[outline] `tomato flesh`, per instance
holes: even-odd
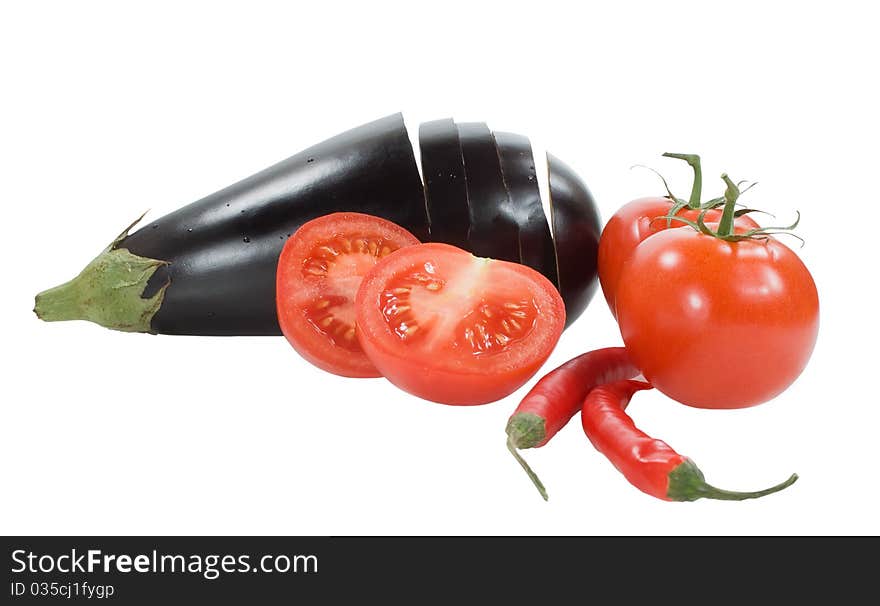
[[[534,374],[547,358],[561,335],[565,319],[564,305],[556,288],[538,272],[518,264],[476,257],[465,251],[445,244],[423,244],[398,251],[376,265],[362,282],[357,298],[358,337],[365,352],[384,376],[403,389],[425,399],[448,404],[481,404],[497,400],[513,392]]]
[[[468,275],[459,274],[454,281],[432,276],[433,266],[429,261],[426,271],[418,270],[396,276],[380,294],[381,310],[386,323],[399,338],[415,347],[426,347],[434,351],[442,350],[455,355],[482,355],[500,353],[531,332],[535,325],[537,310],[532,300],[518,298],[502,302],[497,294],[474,292],[475,283],[486,268],[485,264],[475,264],[476,271]],[[456,308],[466,311],[461,319],[448,313]]]
[[[363,278],[380,260],[402,247],[417,244],[418,240],[403,228],[383,219],[357,213],[333,213],[306,223],[288,240],[280,256],[276,284],[278,318],[283,333],[295,350],[313,364],[331,373],[352,377],[374,377],[381,376],[364,353],[356,336],[355,296]]]

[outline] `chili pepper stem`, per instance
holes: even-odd
[[[736,501],[758,498],[780,491],[794,484],[798,478],[798,474],[793,474],[784,482],[762,490],[750,492],[729,491],[712,486],[706,482],[702,472],[690,459],[686,459],[669,473],[668,482],[667,499],[675,501],[692,501],[702,498]]]
[[[546,437],[546,424],[544,419],[537,415],[532,413],[517,412],[509,420],[506,429],[509,439],[514,447],[518,449],[535,448],[542,444]]]
[[[705,483],[705,491],[702,497],[718,500],[744,500],[762,497],[782,490],[792,485],[799,477],[797,474],[792,474],[786,481],[769,488],[763,490],[750,492],[739,492],[720,489]]]
[[[526,473],[545,501],[548,501],[548,494],[543,484],[535,472],[530,467],[523,457],[519,453],[511,437],[508,437],[507,444],[507,448]]]

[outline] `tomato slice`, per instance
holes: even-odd
[[[520,264],[476,257],[461,249],[446,244],[430,243],[401,249],[379,262],[364,279],[358,292],[356,308],[359,340],[363,349],[379,371],[395,385],[424,399],[447,404],[468,405],[488,403],[509,395],[528,380],[546,360],[558,341],[565,324],[564,303],[556,288],[540,273]]]
[[[287,241],[280,256],[276,277],[276,299],[278,318],[282,332],[296,351],[314,365],[334,374],[350,377],[377,377],[381,375],[363,352],[356,336],[354,298],[364,275],[383,258],[403,247],[420,243],[415,236],[396,224],[380,218],[358,213],[332,213],[305,223]]]

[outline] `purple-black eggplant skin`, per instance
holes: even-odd
[[[447,243],[467,250],[470,218],[465,170],[458,130],[454,121],[450,118],[421,123],[419,130],[419,143],[430,232],[430,241]]]
[[[428,239],[428,223],[422,184],[402,116],[397,113],[353,129],[318,144],[237,183],[160,218],[121,240],[116,246],[143,257],[167,261],[151,278],[143,295],[147,298],[168,282],[163,302],[151,321],[152,332],[168,334],[225,335],[280,335],[275,306],[275,277],[278,258],[287,238],[302,224],[316,217],[338,211],[355,211],[382,217],[401,225],[421,240]]]
[[[582,179],[565,163],[548,153],[547,158],[549,173],[550,205],[560,289],[566,308],[566,326],[570,325],[583,313],[596,291],[598,283],[597,253],[602,224],[597,206],[592,195]]]
[[[557,283],[566,305],[568,325],[582,313],[596,289],[596,262],[600,225],[597,207],[582,180],[566,165],[548,153],[552,238],[541,205],[529,139],[507,133],[492,133],[484,123],[455,124],[449,119],[424,124],[420,130],[428,200],[401,114],[395,114],[347,131],[207,197],[153,221],[130,235],[126,229],[72,280],[37,295],[34,310],[39,318],[50,321],[82,319],[121,331],[198,335],[279,335],[275,297],[275,280],[278,257],[287,239],[303,222],[340,210],[381,216],[406,228],[422,241],[441,241],[458,245],[477,255],[527,264]]]
[[[514,262],[519,262],[519,250],[517,228],[512,216],[508,194],[506,189],[500,163],[492,134],[485,123],[458,123],[458,129],[465,169],[470,221],[467,250],[478,256]]]
[[[519,262],[532,268],[545,276],[558,288],[558,278],[554,245],[549,224],[543,209],[538,184],[535,164],[529,139],[522,135],[495,131],[494,136],[505,185],[508,193],[512,218],[517,223],[520,258]]]

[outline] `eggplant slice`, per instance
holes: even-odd
[[[458,131],[454,121],[450,118],[422,123],[419,129],[419,142],[423,176],[425,183],[425,195],[429,221],[430,241],[445,243],[467,249],[470,218],[465,171]]]
[[[494,135],[505,184],[510,202],[510,208],[518,227],[518,239],[520,254],[520,263],[529,266],[547,277],[558,289],[559,285],[554,245],[549,225],[541,201],[532,149],[529,139],[522,135],[495,131]]]
[[[560,289],[566,308],[566,327],[575,321],[586,308],[597,288],[597,256],[601,225],[599,213],[592,195],[581,178],[565,163],[548,153],[550,204]]]
[[[395,114],[344,132],[222,190],[156,220],[130,235],[124,233],[74,280],[38,296],[36,312],[46,320],[88,319],[117,330],[192,335],[280,335],[275,306],[275,277],[278,257],[288,237],[302,224],[318,216],[339,211],[361,212],[388,219],[410,230],[420,241],[428,239],[428,222],[423,189],[410,140],[401,114]],[[121,291],[107,282],[108,263],[117,268],[136,268],[142,277]],[[136,289],[144,304],[139,308],[126,291]]]
[[[494,139],[491,132],[485,123],[460,123],[458,129],[465,169],[470,223],[467,250],[478,256],[516,262],[520,260],[517,226],[513,219],[508,196]]]

